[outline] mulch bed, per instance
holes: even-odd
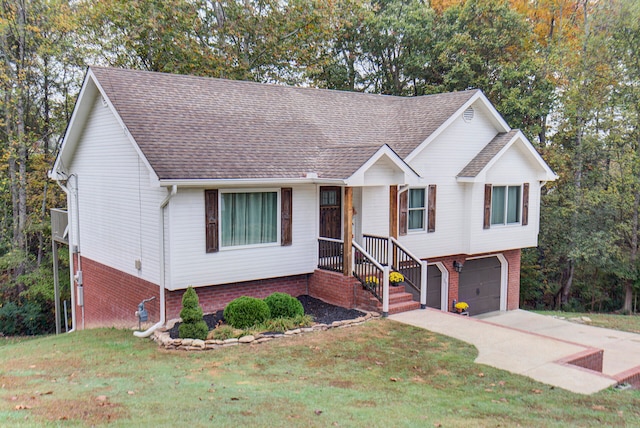
[[[296,298],[302,303],[306,315],[311,315],[315,323],[328,324],[338,321],[354,319],[364,315],[364,313],[355,309],[348,309],[333,305],[307,295],[301,295]],[[224,322],[223,309],[214,313],[205,315],[204,319],[210,329],[215,328],[219,323]],[[179,338],[178,330],[180,323],[176,323],[169,332],[171,339]]]

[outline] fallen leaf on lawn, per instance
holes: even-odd
[[[62,416],[57,419],[59,420],[68,420],[68,417],[66,416]]]
[[[392,378],[391,376],[390,381],[395,382],[399,381],[398,380],[397,378],[393,377]]]
[[[503,402],[507,403],[509,401],[505,398],[501,398],[500,401]]]
[[[313,412],[317,415],[318,415],[322,414],[322,410],[316,410]]]
[[[491,387],[495,387],[497,385],[495,383],[491,383],[490,385]]]
[[[434,427],[439,427],[437,428],[442,427],[442,424],[440,423],[434,423]]]
[[[19,397],[13,396],[11,397],[11,401],[16,401],[18,398]]]
[[[231,401],[238,401],[241,400],[237,397],[231,397]]]
[[[29,368],[36,368],[36,365],[30,365]]]
[[[107,396],[105,395],[101,395],[96,397],[96,401],[100,401],[103,402],[107,400]]]
[[[134,395],[136,393],[133,391],[128,391],[129,396],[130,395]]]
[[[17,410],[21,410],[30,409],[31,407],[26,405],[20,404],[18,405],[16,405],[15,408]]]
[[[488,392],[492,392],[494,391],[490,388],[487,388],[483,391]]]
[[[534,389],[533,388],[532,393],[537,394],[541,394],[543,391],[539,389]]]
[[[384,363],[379,361],[375,361],[375,364],[380,366],[384,365]]]
[[[606,410],[606,407],[601,405],[593,405],[591,410],[602,411]]]
[[[497,383],[501,386],[503,386],[507,383],[504,381],[500,381]]]
[[[478,377],[484,377],[485,376],[484,373],[482,373],[482,372],[478,374]]]
[[[40,395],[49,395],[53,394],[53,391],[48,391],[44,392],[38,394]]]

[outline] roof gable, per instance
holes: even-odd
[[[487,172],[514,144],[518,144],[523,148],[523,152],[542,172],[540,179],[543,181],[551,181],[557,179],[557,176],[550,168],[520,130],[512,130],[505,133],[500,133],[485,146],[457,175],[458,181],[465,182],[469,182],[484,181]]]

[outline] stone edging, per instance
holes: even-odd
[[[283,333],[248,335],[237,338],[222,340],[179,339],[171,339],[167,328],[162,331],[156,330],[151,338],[155,341],[162,347],[168,350],[200,351],[217,349],[230,346],[258,344],[270,341],[274,339],[285,337],[289,337],[304,333],[316,331],[322,331],[335,328],[343,328],[360,325],[371,319],[380,317],[380,314],[373,312],[368,312],[363,316],[350,320],[335,321],[330,324],[316,324],[311,327],[294,329]]]

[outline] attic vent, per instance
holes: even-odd
[[[470,107],[466,109],[463,114],[463,118],[466,122],[470,122],[474,117],[474,109],[471,107]]]
[[[101,97],[101,100],[103,107],[107,107],[108,105],[108,104],[105,98],[103,97]]]

